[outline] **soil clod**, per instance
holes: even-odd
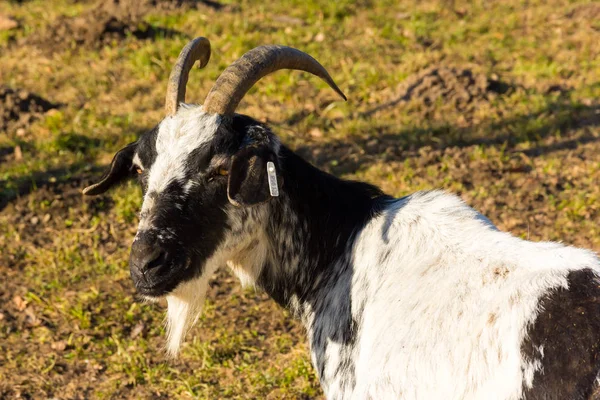
[[[55,104],[41,97],[22,89],[15,89],[4,86],[0,86],[0,133],[6,133],[27,127],[29,124],[38,119],[47,111],[53,109],[58,108],[58,104]]]
[[[400,99],[414,104],[425,113],[431,113],[438,104],[443,108],[448,106],[460,111],[467,111],[481,101],[488,101],[500,94],[504,94],[509,90],[510,86],[495,79],[489,78],[483,74],[474,72],[470,69],[456,68],[441,66],[435,66],[425,70],[406,80],[402,85]]]
[[[178,5],[183,6],[184,1],[153,1],[113,0],[105,2],[100,2],[92,9],[76,17],[61,16],[50,26],[45,34],[33,37],[28,41],[39,48],[53,52],[70,48],[84,47],[89,48],[98,48],[121,41],[130,36],[141,40],[176,36],[182,33],[166,28],[156,27],[144,21],[144,17],[153,7],[161,10],[176,9]]]
[[[437,65],[426,69],[409,77],[400,84],[396,98],[364,113],[368,116],[384,109],[398,105],[408,107],[412,113],[416,113],[425,118],[432,118],[446,111],[459,112],[466,118],[483,103],[489,103],[499,95],[506,94],[512,87],[494,77],[489,77],[482,73],[474,72],[473,69],[442,66]]]

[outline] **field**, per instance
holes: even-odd
[[[554,240],[600,251],[600,4],[586,1],[528,0],[431,1],[385,0],[360,1],[294,0],[284,2],[204,0],[112,0],[100,2],[69,0],[0,1],[0,316],[0,398],[169,398],[320,399],[323,395],[312,369],[302,327],[263,294],[244,290],[225,269],[214,278],[204,314],[176,361],[168,361],[162,350],[164,304],[148,305],[137,300],[128,272],[128,249],[135,233],[141,193],[135,184],[126,184],[108,194],[93,198],[83,197],[80,190],[101,174],[115,152],[161,120],[169,70],[184,44],[193,37],[206,36],[212,41],[212,58],[205,70],[191,72],[187,93],[189,102],[201,102],[222,70],[251,47],[275,42],[296,47],[320,60],[350,100],[341,103],[325,84],[305,73],[281,71],[260,81],[237,110],[269,123],[286,143],[319,167],[341,177],[369,181],[398,197],[421,189],[444,188],[456,193],[502,229],[529,240]]]

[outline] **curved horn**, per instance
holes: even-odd
[[[299,50],[289,47],[277,45],[267,45],[252,49],[232,64],[220,75],[207,97],[203,105],[205,112],[229,115],[234,113],[239,103],[250,88],[259,80],[268,74],[281,69],[289,69],[306,71],[321,78],[345,100],[345,96],[335,83],[322,65],[311,56]]]
[[[185,101],[186,86],[188,79],[189,72],[195,62],[200,59],[199,68],[203,68],[208,62],[210,58],[211,49],[209,40],[204,37],[198,37],[187,44],[182,50],[171,72],[168,83],[165,104],[165,111],[167,115],[172,115],[176,113],[180,103]]]

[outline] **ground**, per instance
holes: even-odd
[[[302,327],[263,294],[243,290],[225,270],[214,279],[205,313],[176,362],[167,360],[163,352],[163,304],[149,305],[137,301],[127,270],[128,249],[135,231],[141,195],[132,183],[96,199],[81,196],[81,189],[102,173],[115,151],[161,120],[167,77],[180,49],[189,39],[201,35],[210,38],[214,53],[206,69],[191,73],[187,100],[201,103],[221,70],[257,44],[280,43],[300,48],[320,60],[349,98],[345,104],[318,79],[299,72],[279,72],[262,80],[247,96],[239,111],[271,124],[283,141],[318,166],[341,177],[369,181],[398,197],[421,189],[444,188],[457,194],[503,229],[531,241],[552,240],[600,251],[600,4],[586,1],[505,0],[499,1],[332,1],[242,2],[144,0],[135,1],[0,1],[0,8],[0,146],[0,398],[302,398],[323,398],[310,362]]]

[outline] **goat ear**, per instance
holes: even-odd
[[[276,167],[278,165],[277,158],[273,152],[266,146],[249,146],[239,151],[233,158],[229,172],[228,185],[228,198],[231,203],[237,206],[251,206],[266,202],[270,199],[271,195],[267,170],[267,163],[272,161]],[[281,186],[282,182],[281,175],[276,171],[277,175],[278,185]]]
[[[103,176],[100,181],[89,186],[83,189],[83,194],[88,195],[98,195],[103,193],[118,183],[128,178],[133,176],[132,165],[132,161],[137,144],[137,142],[133,142],[120,150],[114,156],[109,169]]]

